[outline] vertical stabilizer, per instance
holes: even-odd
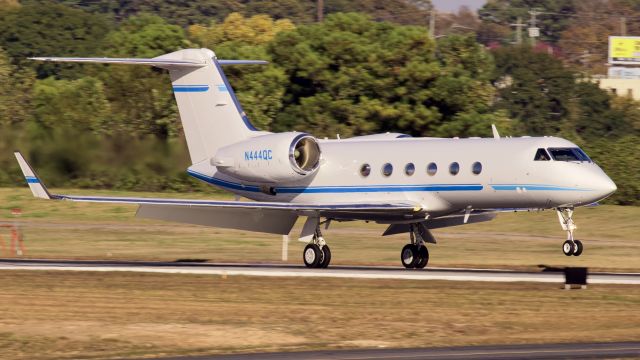
[[[259,134],[249,121],[224,74],[220,65],[266,64],[268,62],[256,60],[218,60],[214,52],[208,49],[185,49],[150,59],[112,58],[76,58],[40,57],[31,59],[43,61],[116,64],[149,65],[169,70],[173,88],[187,142],[192,163],[198,163],[213,157],[219,148]]]
[[[190,153],[192,163],[197,163],[214,156],[218,148],[243,140],[251,136],[256,129],[252,126],[237,99],[213,51],[206,49],[187,49],[161,56],[154,59],[161,60],[181,60],[200,61],[205,65],[200,67],[168,67],[170,74],[173,88]]]

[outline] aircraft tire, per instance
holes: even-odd
[[[574,254],[575,244],[570,240],[566,240],[563,244],[562,248],[563,252],[566,256],[571,256]]]
[[[323,258],[321,262],[316,266],[319,268],[326,268],[329,266],[331,259],[331,251],[328,245],[324,245],[321,250],[323,254]]]
[[[305,264],[308,268],[314,268],[318,267],[318,264],[322,262],[324,255],[322,251],[318,245],[314,244],[309,244],[305,246],[303,253],[303,260]]]
[[[427,247],[423,245],[418,251],[418,260],[415,265],[415,268],[420,269],[421,269],[425,268],[428,263],[429,259],[429,253]]]
[[[403,266],[408,269],[415,268],[417,261],[419,260],[417,247],[413,244],[407,244],[402,248],[401,255],[401,261]]]
[[[582,254],[584,247],[581,241],[579,240],[574,240],[574,245],[575,243],[573,254],[573,256],[579,256]]]

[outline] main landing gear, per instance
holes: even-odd
[[[305,246],[303,253],[303,260],[306,266],[310,268],[327,268],[331,260],[331,252],[329,247],[322,236],[319,226],[315,231],[312,242]]]
[[[567,256],[580,256],[582,253],[584,248],[582,242],[579,240],[575,240],[573,233],[577,227],[572,219],[573,212],[573,208],[558,208],[557,212],[560,223],[562,227],[567,233],[567,240],[563,243],[562,248],[563,253]]]
[[[429,253],[424,241],[420,235],[415,233],[413,224],[411,225],[410,236],[410,243],[403,247],[401,253],[401,261],[403,266],[408,269],[412,268],[421,269],[425,267],[429,260]]]

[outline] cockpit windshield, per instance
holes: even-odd
[[[549,152],[554,160],[559,161],[566,161],[587,162],[591,162],[591,159],[579,148],[548,148]]]

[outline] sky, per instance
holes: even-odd
[[[432,2],[438,11],[447,12],[457,12],[460,6],[467,6],[473,11],[474,11],[481,7],[487,0],[432,0]]]

